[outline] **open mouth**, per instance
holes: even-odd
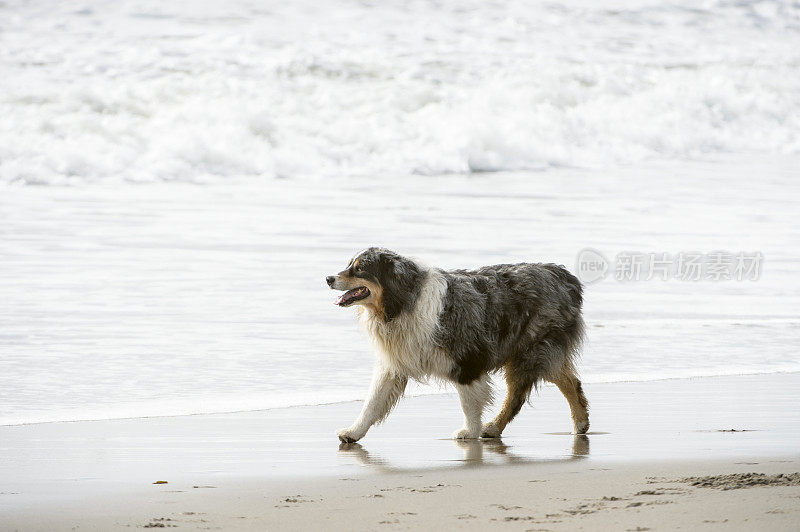
[[[335,304],[342,307],[345,307],[350,305],[357,301],[364,299],[370,295],[369,289],[365,287],[359,287],[347,291],[336,300]]]

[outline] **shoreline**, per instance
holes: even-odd
[[[40,425],[48,424],[89,423],[111,421],[118,421],[177,418],[186,417],[265,413],[276,410],[299,408],[318,408],[351,403],[361,403],[363,398],[355,398],[316,403],[303,403],[279,406],[187,413],[149,415],[48,420],[13,423],[0,423],[0,427],[10,427]],[[749,377],[796,374],[800,372],[792,369],[766,372],[723,373],[719,374],[637,379],[603,380],[581,379],[583,384],[595,384],[602,385],[691,380],[708,379],[732,377]],[[437,392],[409,393],[404,394],[404,399],[438,396],[455,396],[455,392],[451,388]],[[493,380],[495,389],[502,395],[504,391],[502,379],[495,375]],[[541,387],[555,387],[552,383],[542,382]]]
[[[357,444],[339,446],[334,431],[350,422],[361,402],[227,414],[8,426],[0,427],[0,528],[13,530],[108,529],[164,524],[242,530],[280,523],[283,528],[297,529],[307,522],[347,529],[375,528],[379,524],[412,528],[447,526],[469,529],[498,522],[519,526],[571,506],[601,503],[610,510],[564,516],[561,523],[538,523],[552,530],[576,529],[585,520],[589,528],[615,525],[594,519],[645,512],[656,520],[661,506],[620,508],[601,497],[629,497],[617,487],[634,484],[646,492],[647,475],[673,479],[711,474],[750,473],[788,474],[800,471],[800,417],[795,412],[800,393],[800,373],[790,373],[587,385],[593,426],[586,436],[571,436],[567,403],[554,388],[543,388],[508,428],[502,440],[458,442],[446,438],[462,420],[457,398],[443,394],[405,398],[390,417]],[[443,504],[478,504],[486,496],[495,504],[526,509],[522,521],[506,521],[498,506],[482,506],[464,520],[432,509]],[[517,501],[513,485],[522,491],[537,474],[562,495],[526,505]],[[663,509],[711,498],[736,506],[737,496],[687,489],[686,494],[663,505]],[[778,507],[784,513],[768,514],[770,526],[779,530],[795,510]],[[431,508],[430,519],[417,521],[390,512],[422,513],[402,507]],[[771,492],[800,496],[797,485],[756,488]],[[342,491],[342,484],[358,485],[358,496]],[[569,492],[570,477],[583,486]],[[205,523],[189,519],[202,512]],[[652,528],[650,520],[633,525]],[[779,500],[764,496],[763,505]],[[608,477],[596,478],[601,471],[609,471]],[[438,484],[461,486],[445,490]],[[247,518],[235,520],[234,512]]]

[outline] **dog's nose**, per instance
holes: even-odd
[[[335,277],[333,276],[327,276],[326,279],[327,284],[330,286],[332,286],[335,281]]]

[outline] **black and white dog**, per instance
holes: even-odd
[[[575,433],[584,434],[589,428],[587,401],[576,373],[575,362],[583,338],[582,287],[578,279],[561,266],[553,264],[503,264],[471,270],[446,271],[430,267],[382,248],[369,248],[352,259],[346,269],[326,279],[331,289],[347,291],[335,302],[341,307],[359,305],[360,322],[376,346],[378,358],[369,395],[357,420],[337,434],[342,442],[355,442],[363,437],[372,425],[384,420],[403,393],[409,378],[421,380],[433,378],[455,383],[465,417],[465,425],[452,436],[457,439],[498,438],[506,426],[517,414],[535,386],[543,380],[554,382],[569,402]],[[491,399],[490,372],[504,369],[508,393],[500,413],[491,421],[482,425],[482,412]]]

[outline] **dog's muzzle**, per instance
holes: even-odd
[[[338,298],[334,303],[335,304],[342,307],[346,307],[360,300],[367,298],[371,294],[368,288],[364,286],[357,287],[349,290],[345,288],[337,286],[338,284],[338,276],[327,276],[326,279],[327,284],[333,289],[338,290],[348,290]]]

